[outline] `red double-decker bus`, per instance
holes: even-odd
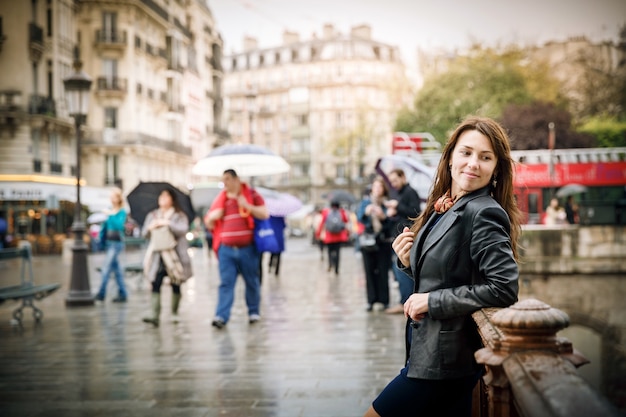
[[[541,222],[550,199],[557,196],[562,205],[567,195],[573,195],[576,203],[579,207],[579,220],[581,224],[626,224],[626,148],[582,148],[571,149],[512,151],[512,156],[516,163],[514,186],[518,205],[524,214],[526,223],[536,224]]]
[[[578,209],[579,223],[584,224],[626,224],[626,148],[583,148],[571,149],[511,151],[515,164],[515,172],[514,185],[517,202],[523,214],[525,223],[538,224],[542,222],[546,208],[551,198],[557,197],[563,206],[567,195],[573,195]],[[396,167],[404,169],[412,186],[417,189],[423,201],[430,190],[435,169],[440,157],[440,146],[430,134],[395,132],[392,138],[392,155],[380,158],[376,166],[376,171],[385,177],[387,172]]]

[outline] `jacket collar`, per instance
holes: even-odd
[[[461,197],[454,205],[451,209],[441,215],[435,228],[433,225],[437,220],[437,213],[433,213],[419,232],[416,241],[418,243],[411,252],[411,265],[416,265],[415,261],[418,255],[417,250],[419,243],[424,239],[420,256],[421,257],[434,245],[442,239],[450,228],[455,224],[462,214],[464,208],[468,202],[479,197],[489,195],[491,187],[487,186]],[[425,232],[432,227],[431,231],[424,236]]]

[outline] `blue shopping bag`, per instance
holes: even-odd
[[[278,243],[273,229],[271,223],[268,219],[263,220],[255,219],[254,239],[257,249],[260,253],[267,252],[276,253],[280,252]]]

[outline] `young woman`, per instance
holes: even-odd
[[[123,207],[123,202],[122,191],[116,188],[111,191],[110,200],[112,207],[100,231],[99,241],[104,242],[104,248],[106,252],[105,260],[102,269],[102,279],[99,291],[98,291],[94,298],[99,301],[104,301],[110,274],[114,273],[118,289],[118,295],[112,302],[126,302],[128,296],[124,281],[124,270],[119,258],[121,253],[124,249],[124,237],[125,225],[127,214]]]
[[[370,194],[362,200],[357,211],[357,219],[364,227],[364,232],[374,234],[376,243],[373,247],[360,247],[366,279],[367,311],[372,311],[374,303],[381,303],[385,309],[389,307],[389,272],[391,268],[392,252],[391,243],[393,239],[391,227],[393,223],[387,213],[386,203],[388,196],[387,184],[380,178],[376,178],[372,183]]]
[[[144,273],[146,277],[152,284],[151,315],[143,318],[144,322],[150,323],[157,327],[159,326],[161,306],[160,290],[165,276],[169,277],[173,293],[171,309],[173,322],[178,322],[178,311],[181,298],[181,284],[192,276],[191,260],[187,252],[188,246],[186,235],[189,228],[189,220],[178,204],[174,191],[170,189],[164,189],[158,197],[158,208],[150,212],[146,217],[142,230],[142,235],[150,240],[144,259]],[[158,247],[160,243],[155,241],[156,229],[163,229],[160,231],[172,233],[174,246],[167,248]]]
[[[482,344],[470,313],[485,307],[506,307],[517,301],[518,289],[517,243],[520,233],[519,212],[513,196],[513,168],[508,137],[502,127],[489,118],[471,117],[459,124],[444,148],[433,187],[425,209],[410,228],[406,227],[392,244],[400,265],[415,281],[414,292],[403,305],[407,320],[407,360],[399,375],[383,390],[366,413],[366,417],[396,417],[422,415],[453,416],[471,416],[472,389],[483,372],[474,359],[474,353]]]

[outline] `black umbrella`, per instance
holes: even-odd
[[[328,192],[322,196],[331,202],[335,201],[341,203],[343,202],[351,204],[356,203],[357,201],[356,197],[352,194],[345,190],[338,189]]]
[[[188,218],[191,223],[196,216],[192,205],[190,196],[179,189],[166,182],[141,182],[128,194],[127,199],[130,209],[130,216],[141,226],[143,224],[148,213],[158,207],[158,197],[161,192],[166,189],[171,189],[176,197],[178,204]]]

